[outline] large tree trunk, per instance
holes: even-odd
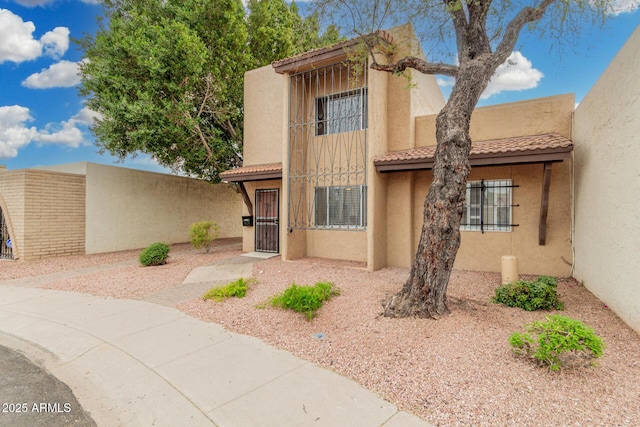
[[[436,122],[436,134],[437,144],[433,172],[433,180],[426,198],[424,208],[424,221],[417,251],[409,277],[402,290],[384,303],[384,315],[388,317],[407,317],[412,316],[437,318],[449,312],[446,299],[446,291],[456,255],[460,244],[460,233],[459,229],[463,210],[467,178],[470,170],[468,158],[471,147],[469,129],[471,114],[492,73],[491,67],[478,60],[462,66],[448,102],[438,116]]]

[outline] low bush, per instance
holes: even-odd
[[[195,249],[199,249],[204,248],[207,253],[209,252],[211,244],[219,236],[219,228],[216,222],[202,221],[200,222],[192,223],[190,226],[190,239],[191,243]]]
[[[514,353],[519,356],[526,356],[537,361],[540,365],[547,365],[551,371],[559,371],[566,363],[584,360],[590,361],[593,366],[593,360],[602,356],[604,349],[604,342],[592,329],[579,321],[565,316],[557,315],[547,316],[545,323],[538,321],[525,325],[525,332],[514,333],[509,338],[509,342],[513,348]]]
[[[161,242],[157,242],[152,244],[146,248],[140,253],[139,257],[139,261],[142,265],[147,266],[151,266],[162,265],[166,263],[170,249],[169,245]]]
[[[256,283],[256,280],[252,278],[248,279],[241,278],[224,286],[215,287],[211,289],[203,295],[202,300],[208,300],[221,301],[224,299],[232,297],[243,298],[252,285]]]
[[[340,294],[339,290],[333,283],[327,282],[319,282],[312,286],[299,286],[294,283],[282,293],[275,296],[269,300],[269,304],[273,306],[292,310],[304,314],[309,321],[316,316],[317,311],[322,305],[326,301]]]
[[[557,294],[557,281],[555,277],[547,276],[540,276],[534,281],[518,281],[500,286],[495,290],[495,297],[491,300],[495,303],[501,303],[510,307],[518,307],[528,311],[553,309],[564,310],[564,305],[560,300]]]

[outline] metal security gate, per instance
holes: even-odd
[[[0,258],[5,259],[13,259],[12,249],[12,245],[10,237],[8,232],[8,228],[3,214],[2,209],[0,209]]]
[[[255,250],[259,252],[279,253],[279,189],[266,189],[264,190],[256,190],[256,213],[255,236]]]

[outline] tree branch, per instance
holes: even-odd
[[[505,62],[513,50],[516,42],[523,27],[528,23],[533,22],[542,18],[547,8],[558,0],[544,0],[537,8],[529,7],[523,8],[513,19],[508,25],[505,31],[504,35],[493,57],[501,64]]]
[[[460,63],[461,63],[468,58],[469,46],[468,42],[469,42],[467,31],[468,22],[460,0],[444,0],[444,3],[448,12],[451,16],[455,29],[458,57]]]
[[[411,56],[407,56],[391,64],[381,64],[373,60],[371,68],[379,71],[383,71],[395,73],[403,72],[408,68],[412,68],[421,73],[434,75],[436,74],[457,77],[459,67],[450,64],[440,63],[432,63],[416,57]]]
[[[491,51],[490,43],[486,31],[486,20],[488,11],[491,4],[491,0],[466,0],[469,13],[469,21],[468,30],[469,44],[473,46],[472,51],[473,58],[483,53],[486,53]]]
[[[208,159],[209,159],[213,158],[213,154],[211,148],[207,142],[206,138],[199,124],[195,124],[194,132],[204,147],[207,153]],[[190,114],[186,110],[184,113],[185,117],[189,120],[193,120],[193,119]]]

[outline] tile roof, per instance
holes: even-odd
[[[282,163],[271,163],[267,164],[253,165],[232,169],[221,173],[220,176],[224,181],[235,182],[269,179],[275,179],[282,178]]]
[[[540,155],[540,161],[544,161],[548,157],[558,157],[554,160],[569,157],[565,154],[573,150],[573,142],[567,138],[557,134],[546,134],[542,135],[526,136],[473,142],[469,159],[497,159],[505,157],[513,159],[519,156],[523,156],[522,160],[524,164],[524,156],[528,156],[526,162],[532,162],[536,155]],[[378,169],[387,165],[417,164],[422,163],[427,166],[432,163],[435,155],[436,145],[395,152],[390,152],[374,158],[374,163]],[[489,160],[480,162],[482,164],[491,164]],[[495,164],[506,163],[503,161],[496,161]],[[554,154],[557,156],[547,156]]]
[[[334,56],[343,55],[347,49],[360,43],[363,37],[377,37],[379,42],[383,41],[389,43],[393,43],[393,37],[389,32],[382,30],[377,31],[364,36],[335,43],[331,45],[315,49],[287,58],[272,62],[273,67],[279,74],[297,69],[296,65],[311,63],[317,60],[326,59],[327,56]]]

